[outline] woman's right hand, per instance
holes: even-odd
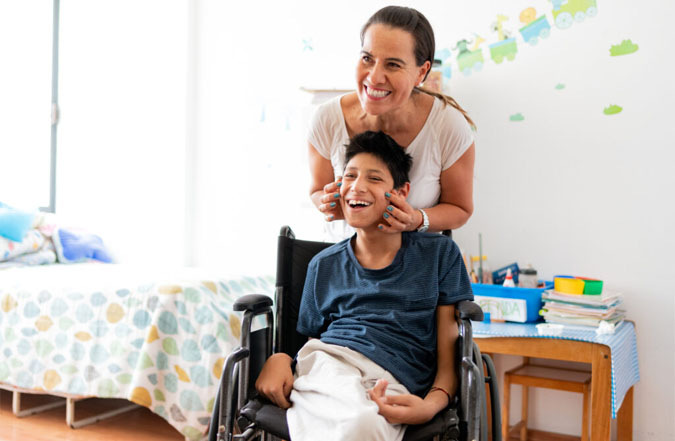
[[[292,358],[284,353],[276,353],[269,357],[255,383],[256,390],[262,395],[281,408],[287,409],[292,406],[289,398],[294,382],[294,378],[291,366]]]
[[[341,176],[335,181],[325,185],[323,189],[323,194],[320,199],[320,204],[318,208],[324,215],[327,222],[330,222],[335,220],[344,219],[344,217],[340,202],[340,187],[342,184],[342,178]]]

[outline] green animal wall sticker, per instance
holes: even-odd
[[[506,39],[489,45],[491,58],[495,63],[500,64],[505,58],[510,61],[514,60],[517,53],[517,46],[515,38],[508,38]]]
[[[575,22],[582,22],[587,17],[594,17],[598,13],[596,0],[550,0],[553,5],[553,16],[556,27],[560,29],[567,29]]]
[[[560,83],[556,84],[555,89],[558,90],[562,90],[567,86],[563,85],[565,84]]]
[[[523,115],[521,113],[518,113],[511,115],[509,118],[510,121],[515,122],[523,121],[525,119]]]
[[[617,105],[611,105],[605,108],[604,107],[603,113],[606,115],[612,115],[620,113],[623,109],[623,108]]]
[[[484,58],[481,49],[471,50],[467,46],[473,42],[473,40],[462,39],[456,43],[456,45],[451,49],[459,51],[457,55],[457,62],[459,70],[465,75],[469,75],[473,72],[478,72],[482,69],[484,62]]]
[[[629,39],[626,40],[623,40],[620,44],[616,45],[612,45],[610,49],[610,56],[614,56],[627,55],[636,52],[640,47]]]
[[[502,14],[499,14],[496,21],[493,23],[491,27],[493,31],[497,32],[498,36],[498,42],[489,45],[491,59],[499,65],[505,58],[510,61],[514,61],[517,51],[517,46],[515,38],[511,37],[510,32],[503,28],[503,22],[507,21],[508,17]]]

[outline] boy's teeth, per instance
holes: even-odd
[[[350,206],[358,206],[356,205],[364,206],[368,206],[371,204],[368,202],[362,201],[350,200],[349,203]]]

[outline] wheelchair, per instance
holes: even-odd
[[[253,385],[266,360],[272,353],[285,352],[293,358],[308,339],[296,331],[300,303],[309,262],[316,253],[333,244],[329,243],[298,240],[290,228],[283,226],[278,239],[275,302],[266,295],[252,294],[243,296],[234,303],[234,310],[243,312],[240,346],[227,357],[221,378],[220,388],[215,400],[209,434],[209,441],[270,440],[291,440],[286,421],[285,411],[258,395]],[[471,320],[482,321],[483,313],[479,306],[471,301],[461,301],[455,306],[459,331],[458,345],[458,395],[450,405],[425,424],[407,426],[403,441],[437,440],[444,441],[488,441],[488,415],[485,384],[489,384],[492,441],[501,441],[501,419],[496,372],[490,356],[481,353],[472,339]],[[263,315],[266,327],[253,331],[254,324],[261,321]]]

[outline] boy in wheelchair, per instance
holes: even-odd
[[[310,337],[293,361],[286,353],[273,354],[266,362],[256,382],[258,392],[280,407],[287,409],[287,421],[292,440],[402,440],[406,424],[420,424],[431,420],[437,412],[445,408],[456,391],[455,348],[458,332],[453,305],[460,301],[473,299],[470,283],[458,247],[450,238],[437,234],[412,232],[388,233],[382,222],[392,208],[387,201],[393,194],[406,198],[410,186],[408,176],[413,159],[391,138],[382,132],[366,132],[354,137],[346,147],[344,171],[339,200],[345,219],[357,231],[353,237],[329,247],[315,256],[309,264],[299,315],[297,331]]]

